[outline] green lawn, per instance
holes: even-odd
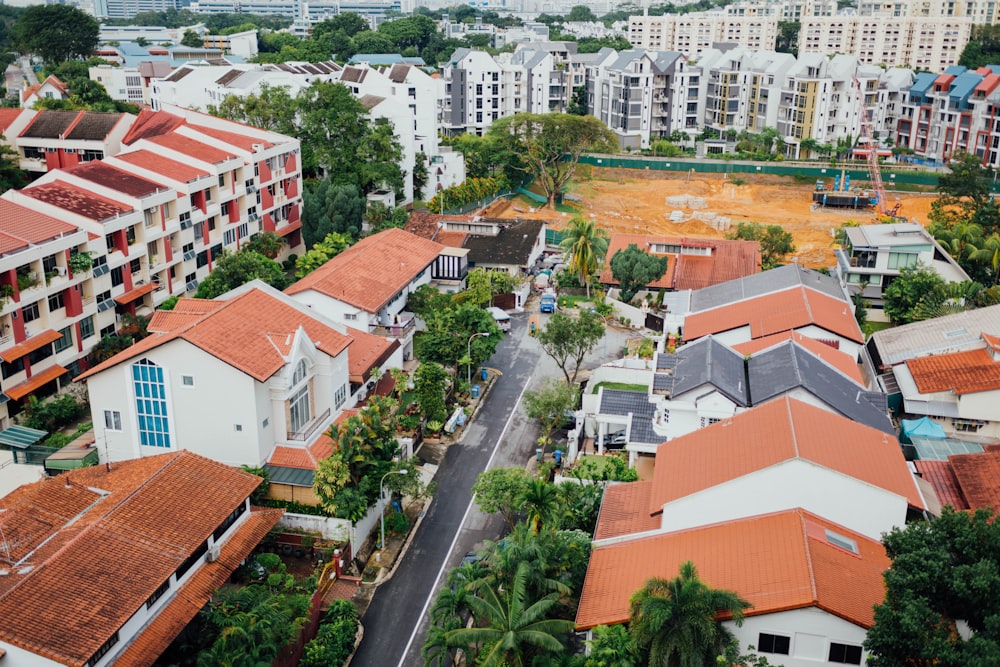
[[[592,296],[588,297],[585,295],[560,295],[558,298],[558,305],[563,308],[577,308],[579,303],[589,304],[593,305],[594,300]]]
[[[601,387],[608,389],[639,392],[648,393],[648,385],[613,382],[601,382],[593,386],[591,393],[596,394]]]
[[[873,334],[878,331],[884,330],[892,327],[892,324],[888,322],[884,322],[868,321],[863,325],[862,330],[866,340]]]

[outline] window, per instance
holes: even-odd
[[[833,663],[860,665],[862,656],[862,646],[839,644],[841,643],[831,642],[829,652],[828,661]]]
[[[292,395],[289,400],[289,414],[290,432],[297,433],[302,430],[309,421],[311,417],[309,401],[309,386],[308,383]]]
[[[914,254],[889,252],[888,267],[890,269],[900,269],[917,266],[918,261],[918,255]]]
[[[781,635],[776,635],[760,632],[757,647],[760,652],[786,655],[790,655],[790,637]]]
[[[338,409],[345,403],[347,395],[347,385],[346,384],[338,388],[335,395],[335,404]]]
[[[233,245],[236,241],[236,236],[237,230],[235,228],[231,229],[225,230],[224,235],[224,245]]]
[[[262,428],[267,428],[269,425],[269,420],[270,419],[266,418],[262,421]]]
[[[23,321],[26,323],[31,322],[39,318],[39,313],[38,302],[34,302],[34,303],[24,306],[23,311]]]
[[[170,579],[168,578],[159,588],[150,595],[145,604],[146,608],[150,609],[155,603],[170,587]]]
[[[182,381],[182,385],[185,387],[195,387],[194,377],[190,375],[182,375],[181,377]]]
[[[208,264],[208,256],[207,251],[202,251],[197,254],[196,268],[202,268]]]
[[[48,308],[50,313],[57,310],[64,308],[64,300],[62,291],[57,293],[49,296],[47,302],[48,300]]]
[[[131,273],[136,273],[140,272],[141,268],[141,260],[138,258],[129,261],[129,269]]]
[[[136,235],[135,226],[131,226],[125,229],[126,237],[126,241],[128,245],[134,245],[136,241]]]
[[[163,369],[145,358],[132,366],[132,376],[135,393],[136,409],[140,442],[144,446],[171,447]]]
[[[72,327],[69,326],[59,331],[61,338],[54,341],[55,351],[60,352],[71,347],[73,343],[72,334]]]
[[[304,360],[300,360],[293,374],[291,386],[295,386],[302,382],[306,378],[307,370],[306,362]]]
[[[114,324],[112,324],[102,328],[99,333],[101,339],[108,337],[115,336],[116,334],[115,328]]]
[[[92,667],[98,663],[104,655],[106,655],[114,645],[118,643],[119,639],[119,633],[117,630],[109,639],[102,644],[88,660],[85,664],[85,667]]]
[[[89,316],[79,321],[81,341],[93,336],[95,331],[94,324],[94,316]]]
[[[109,431],[122,431],[121,419],[121,415],[119,411],[104,410],[105,429]]]
[[[859,553],[856,542],[852,539],[829,530],[825,530],[826,539],[828,543],[834,546],[851,552],[857,554]]]
[[[113,287],[121,286],[124,282],[123,275],[123,267],[119,266],[111,269],[111,279]]]
[[[243,428],[241,424],[235,424],[234,427],[235,431],[238,432],[242,432]]]

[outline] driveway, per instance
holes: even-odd
[[[437,492],[410,546],[392,579],[379,587],[362,620],[365,628],[364,638],[352,662],[352,667],[416,666],[424,664],[420,652],[427,629],[427,612],[448,570],[458,565],[466,552],[482,547],[483,541],[498,539],[504,526],[500,517],[482,514],[472,501],[471,487],[480,471],[495,467],[523,466],[534,452],[538,426],[524,414],[521,398],[526,388],[537,388],[548,377],[561,378],[561,372],[543,352],[535,339],[527,335],[528,314],[512,316],[512,331],[501,344],[489,364],[502,372],[479,413],[466,430],[462,440],[449,448],[436,476]],[[609,329],[609,335],[585,361],[584,367],[591,368],[621,352],[626,335]]]

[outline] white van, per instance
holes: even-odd
[[[511,320],[509,315],[503,310],[497,307],[492,306],[487,309],[494,319],[497,324],[504,333],[509,332],[511,327]]]

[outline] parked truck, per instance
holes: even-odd
[[[546,293],[541,296],[540,307],[540,313],[554,313],[556,309],[556,298],[554,294]]]

